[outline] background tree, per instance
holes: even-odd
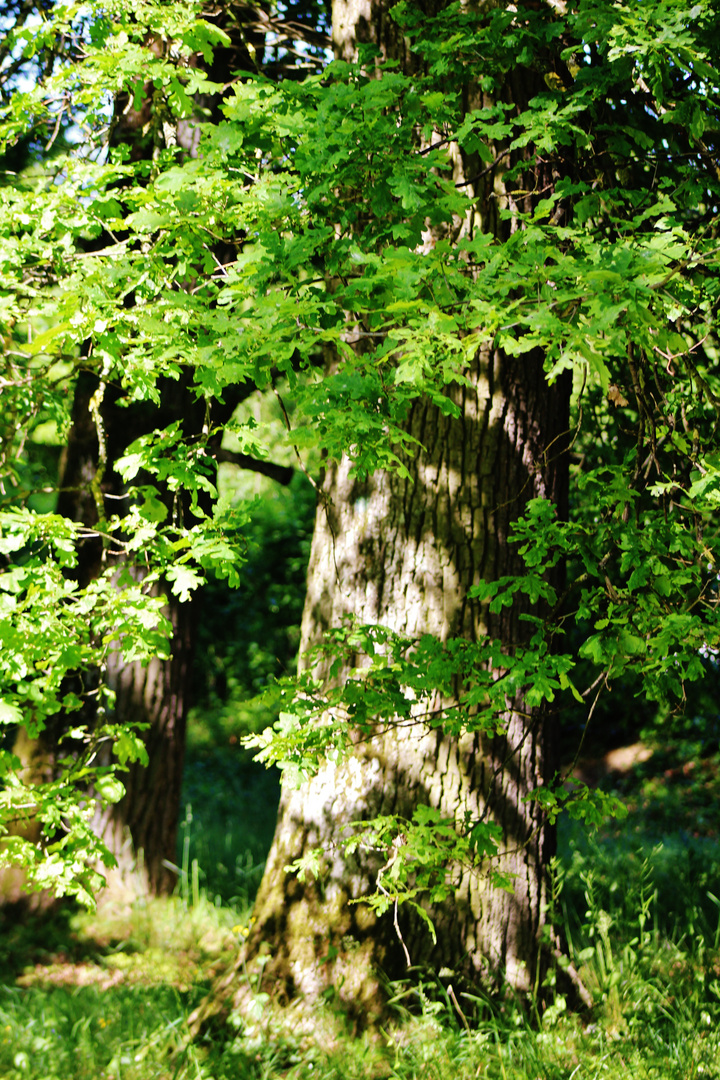
[[[129,767],[124,780],[125,794],[100,812],[93,827],[116,858],[121,878],[151,892],[172,891],[177,882],[174,863],[191,669],[198,618],[195,597],[180,598],[162,585],[156,594],[164,599],[164,612],[171,628],[168,655],[129,663],[119,650],[110,650],[97,677],[75,679],[74,691],[83,699],[83,720],[95,727],[96,685],[101,681],[113,695],[112,723],[143,725],[146,759]],[[154,394],[155,404],[134,400],[90,364],[79,362],[67,447],[62,457],[56,513],[92,532],[78,545],[78,582],[85,589],[108,567],[108,550],[100,534],[110,512],[128,498],[127,487],[113,466],[133,442],[176,424],[190,446],[204,437],[209,458],[262,472],[283,484],[289,482],[294,470],[221,448],[222,432],[237,406],[256,389],[250,381],[226,389],[223,402],[198,398],[190,378],[160,379]],[[297,19],[284,26],[264,9],[229,3],[214,13],[207,31],[222,43],[211,53],[186,55],[180,63],[207,70],[205,82],[211,89],[187,99],[190,116],[174,117],[150,82],[115,97],[108,145],[141,167],[171,145],[193,158],[197,141],[193,116],[219,121],[220,90],[240,72],[257,71],[262,64],[268,31],[276,41],[273,70],[285,76],[297,61],[290,55],[305,31]],[[58,717],[33,740],[21,728],[14,749],[29,778],[50,777],[56,772],[61,737],[71,723]],[[82,51],[83,26],[74,29],[67,43],[53,41],[44,60],[47,75]],[[178,485],[171,480],[157,489],[166,514],[193,519],[189,499],[178,499]],[[216,266],[232,260],[239,238],[230,236],[212,248]],[[171,42],[153,37],[154,26],[147,29],[145,43],[156,57],[164,58]],[[89,255],[112,242],[112,231],[103,230],[85,241]],[[323,31],[313,27],[303,61],[310,69]],[[30,4],[18,11],[13,29],[17,34],[34,13]],[[212,510],[206,483],[201,516]],[[132,289],[123,300],[130,309],[136,300]],[[278,56],[278,40],[284,42],[283,59]],[[30,138],[26,135],[22,144],[27,155]],[[97,23],[90,23],[90,35],[97,32]]]

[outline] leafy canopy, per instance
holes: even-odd
[[[6,170],[0,190],[0,319],[5,346],[0,427],[0,681],[2,722],[36,731],[56,716],[82,709],[82,695],[66,692],[68,675],[102,669],[112,648],[131,660],[165,654],[169,629],[155,587],[163,581],[183,600],[213,571],[236,583],[246,510],[218,502],[210,447],[212,425],[190,443],[179,424],[138,439],[118,461],[103,460],[102,402],[110,385],[123,403],[160,402],[160,379],[189,380],[190,394],[210,407],[238,383],[277,389],[293,404],[287,439],[299,454],[349,455],[359,475],[380,468],[402,472],[415,448],[404,424],[410,402],[422,394],[452,414],[447,385],[463,382],[482,342],[517,356],[542,349],[550,381],[571,370],[575,385],[573,506],[569,522],[559,521],[551,504],[535,500],[513,530],[528,572],[478,587],[475,596],[495,609],[523,599],[533,631],[525,648],[508,651],[502,642],[403,642],[381,628],[337,628],[324,647],[340,658],[362,646],[372,663],[331,691],[308,676],[299,696],[292,688],[278,728],[262,737],[262,756],[305,775],[329,755],[350,753],[353,733],[382,723],[414,722],[419,702],[456,675],[467,689],[458,706],[436,720],[452,732],[501,727],[508,698],[524,692],[528,708],[581,709],[589,721],[600,694],[632,673],[644,694],[668,709],[682,708],[687,685],[702,678],[718,647],[716,509],[720,487],[717,350],[719,147],[718,14],[708,0],[688,9],[678,0],[466,8],[454,3],[427,21],[416,5],[400,2],[392,11],[420,62],[411,76],[365,47],[357,64],[332,62],[320,73],[278,82],[253,72],[220,86],[205,74],[228,35],[198,4],[92,2],[56,5],[37,22],[10,29],[3,48],[0,148],[9,164],[21,142],[26,151],[23,171]],[[5,839],[2,858],[29,863],[37,881],[91,900],[94,859],[109,859],[92,836],[86,789],[92,779],[97,798],[115,799],[121,789],[110,768],[94,764],[99,743],[112,741],[119,767],[144,753],[138,732],[104,723],[72,728],[61,786],[27,789],[8,750],[0,752],[4,820],[31,801],[47,840],[37,849],[17,837]],[[100,456],[93,488],[107,561],[98,577],[82,588],[74,576],[78,544],[90,527],[38,509],[38,475],[27,447],[67,437],[73,388],[81,370],[96,373],[99,389],[92,401]],[[410,838],[381,881],[376,906],[448,888],[448,855],[480,863],[497,850],[488,822],[438,822],[422,807],[415,821],[368,824],[384,849],[393,835]],[[469,183],[456,184],[451,161],[459,151],[475,181],[497,174],[512,197],[498,199],[492,229]],[[569,794],[560,784],[534,793],[553,815],[566,806],[594,821],[601,809],[584,788]],[[107,512],[101,489],[103,471],[119,471],[131,497],[123,509]],[[143,113],[146,154],[136,155],[116,103]],[[542,74],[542,85],[525,104],[506,100],[509,76]],[[160,486],[186,494],[190,515],[169,513]],[[562,559],[568,566],[567,591],[557,596],[545,573]],[[553,180],[529,200],[523,183],[542,166]],[[464,103],[479,81],[484,101],[468,112]],[[101,680],[97,690],[111,711],[113,697]],[[248,448],[263,437],[247,429]]]

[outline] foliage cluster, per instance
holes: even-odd
[[[5,345],[0,463],[0,721],[36,732],[59,714],[76,715],[62,779],[49,788],[27,787],[7,749],[0,754],[4,821],[30,813],[43,824],[40,848],[19,836],[4,840],[1,859],[25,864],[35,882],[91,901],[97,860],[110,861],[89,830],[88,784],[109,801],[123,794],[115,772],[144,753],[139,732],[112,724],[112,694],[101,678],[111,649],[140,660],[167,653],[169,628],[155,587],[162,581],[183,601],[212,574],[239,585],[248,510],[216,496],[212,408],[234,386],[247,383],[293,399],[286,440],[298,454],[350,455],[358,476],[379,468],[408,472],[403,457],[416,451],[404,422],[410,405],[421,394],[453,414],[449,385],[464,385],[481,347],[520,357],[541,350],[549,380],[575,380],[573,508],[566,523],[548,503],[534,501],[513,531],[527,570],[518,578],[477,586],[476,599],[491,609],[518,602],[532,630],[526,649],[508,651],[502,642],[404,642],[380,628],[340,628],[326,644],[338,656],[361,640],[370,659],[336,691],[305,682],[262,753],[306,775],[324,755],[342,753],[369,723],[415,721],[432,691],[455,675],[467,688],[462,705],[440,720],[451,731],[499,729],[511,698],[523,692],[539,723],[568,704],[590,721],[599,698],[615,681],[633,676],[641,693],[672,712],[718,648],[716,504],[720,487],[716,318],[718,303],[718,12],[708,0],[689,11],[677,0],[641,4],[511,5],[480,11],[452,3],[427,21],[415,5],[399,3],[393,13],[423,66],[410,76],[365,47],[356,65],[337,61],[299,81],[248,74],[223,87],[203,67],[228,36],[200,5],[92,0],[81,7],[61,3],[7,34],[0,149],[9,155],[22,142],[31,164],[0,189],[1,331]],[[100,459],[91,487],[99,522],[91,528],[31,507],[27,447],[51,426],[61,442],[69,432],[71,391],[81,371],[99,380],[90,404]],[[491,822],[435,822],[422,809],[417,820],[380,823],[382,839],[415,837],[412,865],[385,880],[378,905],[449,887],[440,869],[452,854],[475,859],[496,850]],[[111,390],[122,405],[160,402],[161,381],[186,381],[207,412],[203,435],[188,439],[179,423],[141,437],[116,461],[108,460],[101,408]],[[492,229],[465,183],[453,175],[453,154],[461,154],[470,175],[501,179]],[[595,821],[603,808],[586,790],[567,798],[560,780],[534,794],[553,815],[564,804]],[[90,533],[103,544],[102,572],[86,586],[76,580],[78,544]],[[146,106],[149,154],[135,161],[121,119]],[[125,499],[107,509],[102,475],[113,468],[124,480]],[[508,107],[499,91],[517,69],[533,90]],[[235,429],[242,450],[263,455],[263,434],[249,424]],[[568,566],[568,588],[561,596],[549,585],[547,571],[562,562]],[[465,112],[466,97],[477,79],[490,104]],[[89,695],[101,701],[97,726],[83,724],[82,708]],[[12,80],[21,65],[39,67],[31,86]],[[549,177],[547,193],[525,190],[544,167]],[[114,748],[116,765],[98,765],[106,743]],[[183,149],[188,130],[200,141],[197,155]],[[414,871],[432,853],[427,880]]]

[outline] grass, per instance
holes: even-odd
[[[4,988],[0,997],[0,1073],[4,1078],[37,1077],[46,1080],[66,1080],[72,1076],[82,1080],[106,1080],[173,1076],[167,1054],[179,1046],[187,1006],[179,992],[168,986],[117,988],[108,991],[90,986],[69,990],[37,988],[24,992],[18,988]]]
[[[262,772],[252,782],[225,784],[226,762],[207,757],[190,784],[193,811],[181,840],[179,895],[169,900],[138,903],[130,910],[104,908],[94,915],[60,912],[51,919],[12,921],[8,912],[0,929],[0,1079],[5,1080],[282,1080],[474,1080],[479,1077],[501,1080],[720,1080],[720,940],[719,757],[696,758],[683,747],[661,751],[626,776],[608,780],[622,790],[630,806],[630,817],[591,838],[570,823],[563,826],[555,874],[554,917],[594,1002],[592,1009],[573,1015],[561,991],[562,969],[549,972],[549,1007],[532,1016],[510,996],[503,1001],[462,998],[462,1018],[441,987],[432,982],[394,986],[398,1022],[373,1039],[338,1037],[323,1046],[260,1026],[261,1034],[188,1044],[184,1035],[187,1016],[235,952],[263,851],[257,842],[257,822],[247,816],[252,832],[232,833],[223,823],[256,813],[266,795],[271,820],[276,792]],[[240,795],[248,800],[242,813],[237,810]]]
[[[251,762],[247,753],[228,745],[208,750],[189,752],[185,769],[181,804],[183,809],[178,846],[179,885],[181,893],[199,895],[202,891],[215,902],[242,911],[250,905],[258,888],[273,835],[280,791],[278,770],[266,770]]]
[[[186,1018],[209,986],[219,964],[228,962],[236,944],[230,921],[232,913],[204,903],[189,911],[179,898],[136,904],[131,910],[102,909],[96,914],[79,913],[29,918],[15,934],[12,958],[6,953],[0,996],[0,1077],[9,1080],[32,1077],[41,1080],[156,1080],[203,1075],[193,1068],[197,1056],[192,1046],[183,1050]]]

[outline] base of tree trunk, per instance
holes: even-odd
[[[267,951],[246,959],[248,950],[243,947],[234,966],[216,981],[211,991],[189,1018],[190,1038],[210,1037],[221,1041],[240,1029],[246,1038],[261,1037],[267,1041],[284,1038],[307,1039],[327,1050],[336,1040],[348,1035],[386,1038],[389,1030],[394,1030],[399,1037],[412,1019],[413,1003],[412,985],[423,987],[423,996],[433,996],[433,985],[439,1001],[452,1002],[460,1020],[469,1027],[473,1027],[473,1007],[467,1006],[460,984],[432,970],[411,969],[403,983],[402,1005],[397,1005],[398,983],[392,983],[380,972],[367,966],[361,954],[354,972],[348,959],[332,965],[333,975],[316,998],[298,997],[288,1000],[273,973],[272,957]],[[556,985],[550,990],[541,987],[536,998],[521,996],[508,984],[497,982],[493,996],[499,1005],[508,996],[516,1009],[524,1004],[535,1015],[560,993],[572,1011],[579,1012],[593,1008],[593,998],[557,939],[546,947],[545,966],[552,964],[556,973]],[[348,983],[341,980],[349,974],[351,983],[362,983],[363,995],[355,1001],[348,997]],[[419,992],[416,999],[419,1013],[422,1001]]]

